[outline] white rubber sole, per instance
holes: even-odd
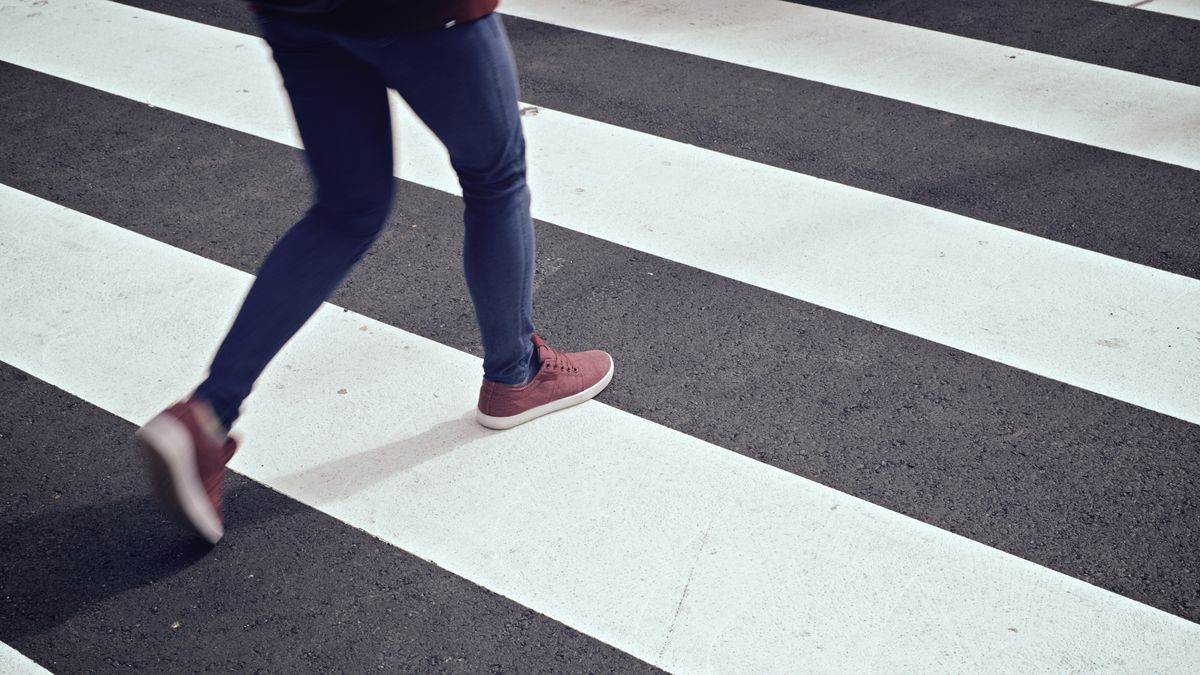
[[[476,409],[476,419],[479,424],[489,429],[500,430],[509,429],[550,413],[577,405],[593,398],[603,390],[611,381],[614,371],[614,365],[611,355],[609,355],[609,366],[605,375],[596,383],[590,387],[574,395],[558,399],[516,415],[501,417],[489,416]]]
[[[223,527],[220,516],[213,507],[201,482],[195,458],[195,450],[190,433],[182,423],[167,415],[159,415],[136,432],[135,436],[140,443],[149,466],[156,495],[162,503],[211,544],[215,544],[223,537]]]

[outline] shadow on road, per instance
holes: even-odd
[[[58,626],[76,614],[131,589],[142,587],[167,579],[205,558],[213,548],[182,526],[166,518],[156,502],[148,496],[133,496],[122,499],[57,511],[40,512],[23,519],[7,519],[0,526],[0,641],[10,642]],[[238,526],[242,527],[283,514],[289,501],[276,499],[265,501],[283,508],[257,508],[237,513]]]

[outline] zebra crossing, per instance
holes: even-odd
[[[582,7],[569,3],[518,2],[505,9],[520,16],[811,80],[1092,145],[1195,168],[1200,167],[1200,142],[1189,132],[1190,114],[1200,97],[1195,87],[935,32],[784,2],[755,1],[728,8],[727,3],[662,0],[638,4],[638,11],[612,12],[601,3]],[[666,28],[653,16],[678,17]],[[1094,110],[1115,107],[1117,112],[1095,116]]]
[[[454,299],[454,182],[437,150],[398,107],[400,175],[405,181],[390,234],[261,383],[242,426],[253,452],[242,453],[232,467],[261,485],[337,520],[322,521],[323,537],[375,536],[381,555],[410,554],[496,595],[504,611],[545,615],[539,629],[593,660],[543,661],[536,648],[499,669],[624,670],[644,664],[680,671],[1063,669],[1186,671],[1200,651],[1193,571],[1196,448],[1194,239],[1166,237],[1155,265],[558,109],[529,92],[555,84],[534,59],[526,101],[540,109],[526,118],[540,243],[538,313],[549,330],[611,342],[625,384],[572,413],[499,436],[476,428],[462,416],[472,407],[477,352],[464,293]],[[4,214],[4,362],[96,408],[125,431],[192,384],[242,292],[259,251],[303,207],[305,187],[279,94],[257,40],[205,14],[178,19],[104,1],[0,4],[0,57],[11,121],[0,213]],[[1088,112],[1144,145],[1103,156],[1110,166],[1144,167],[1145,158],[1170,144],[1175,166],[1160,167],[1150,189],[1186,205],[1196,168],[1187,164],[1190,85],[1161,88],[1178,93],[1177,105],[1161,108],[1177,144],[1136,131],[1147,117]],[[61,632],[80,633],[73,618],[16,619],[1,638],[57,671],[101,668]],[[520,57],[522,32],[583,28],[608,40],[631,37],[574,21],[566,4],[513,2],[511,31]],[[480,662],[389,662],[385,670],[486,670],[502,649],[479,639]],[[146,621],[145,609],[106,597],[97,628]],[[247,177],[263,178],[260,212],[213,224],[214,215],[247,208]],[[236,641],[243,665],[280,663],[253,639]],[[320,652],[319,617],[285,643]],[[429,655],[450,655],[472,640],[459,634],[425,647]],[[104,663],[135,663],[146,642],[130,641]],[[197,664],[170,647],[150,641],[161,664]],[[96,174],[73,164],[109,167],[111,153],[142,158]],[[350,661],[292,661],[293,667],[354,669]],[[1177,217],[1182,232],[1196,225],[1194,211]],[[588,318],[557,307],[596,307]]]
[[[1200,341],[1178,339],[1197,324],[1178,326],[1176,305],[1199,300],[1196,281],[1075,248],[1058,247],[1011,230],[748,161],[542,108],[527,124],[531,161],[531,186],[541,194],[533,214],[542,220],[819,305],[1194,422],[1200,421],[1200,401],[1187,396],[1193,369],[1178,369],[1179,362],[1200,367]],[[58,31],[80,32],[68,53],[37,51],[18,61],[45,72],[96,84],[110,92],[277,141],[294,135],[262,46],[247,44],[246,38],[163,16],[151,36],[143,36],[149,17],[133,22],[139,11],[117,5],[86,6],[88,25],[59,24]],[[400,177],[456,195],[459,187],[439,144],[397,99]],[[1138,124],[1177,130],[1178,139],[1152,139],[1177,150],[1195,140],[1183,118],[1200,107],[1200,88],[1179,85],[1186,95],[1169,104],[1170,118],[1134,110],[1103,122],[1139,136]],[[1076,83],[1110,97],[1110,90],[1156,104],[1164,98],[1151,88],[1168,83],[1120,73],[1148,87],[1131,89],[1089,79]],[[41,31],[18,31],[5,35],[21,53],[20,39],[35,43],[52,38]],[[202,84],[181,96],[170,85],[180,77]],[[210,91],[243,92],[234,102],[211,99]],[[122,21],[127,33],[94,28]],[[114,75],[140,69],[136,81]],[[728,176],[718,185],[700,178],[704,176]],[[1125,368],[1131,359],[1142,365],[1136,373]],[[195,63],[195,53],[204,53],[207,66]],[[108,44],[115,39],[126,48],[118,52]],[[1101,107],[1114,101],[1091,101],[1087,107]],[[1163,298],[1163,304],[1146,304],[1143,298]],[[1136,312],[1113,310],[1142,304]],[[780,242],[763,251],[761,241]],[[270,110],[250,122],[250,114]]]

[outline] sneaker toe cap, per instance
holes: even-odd
[[[572,355],[577,367],[588,386],[610,377],[614,367],[612,358],[608,353],[600,350],[593,350]]]

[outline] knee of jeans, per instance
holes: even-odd
[[[323,201],[318,201],[309,212],[308,219],[312,225],[335,232],[349,238],[372,240],[381,233],[389,215],[392,200],[390,193],[387,199],[345,204]]]
[[[462,180],[462,197],[468,208],[493,210],[495,209],[504,210],[521,201],[528,195],[526,180],[523,172],[512,173],[496,179],[472,181]]]
[[[524,194],[526,187],[526,175],[523,161],[509,163],[504,167],[484,173],[465,171],[458,172],[464,199],[468,201],[504,202]]]

